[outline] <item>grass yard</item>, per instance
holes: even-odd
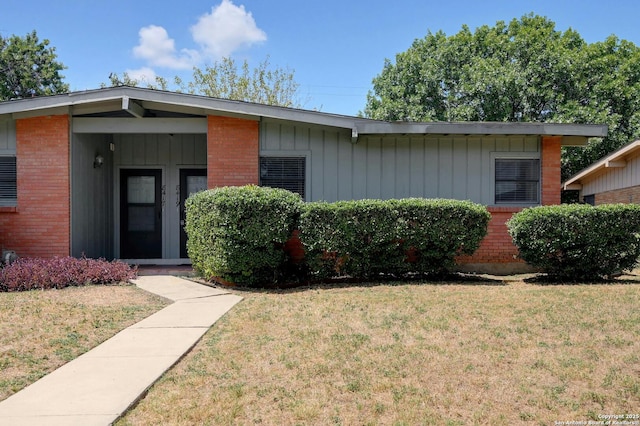
[[[128,285],[71,287],[60,290],[36,290],[24,292],[0,293],[0,400],[4,399],[62,365],[101,343],[129,325],[133,324],[168,305],[168,301]]]
[[[336,424],[453,425],[480,424],[552,424],[556,421],[602,420],[599,415],[640,414],[640,284],[635,276],[620,284],[554,286],[529,284],[520,281],[435,284],[409,284],[310,288],[276,292],[238,292],[246,299],[222,318],[190,353],[151,388],[147,396],[117,424],[122,425]]]

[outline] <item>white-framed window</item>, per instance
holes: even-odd
[[[494,155],[494,204],[527,205],[535,205],[540,204],[541,194],[541,174],[540,159],[536,158],[526,157],[527,154],[523,153],[519,155]]]
[[[300,195],[303,200],[306,198],[306,177],[307,173],[306,166],[307,159],[306,156],[269,156],[260,156],[260,185],[275,188],[285,189]]]
[[[0,206],[15,206],[17,202],[17,177],[16,156],[0,156]]]

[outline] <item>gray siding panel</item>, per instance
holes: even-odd
[[[4,121],[0,120],[0,154],[11,155],[15,155],[16,151],[16,141],[15,120],[8,120]]]
[[[350,132],[346,131],[265,119],[261,124],[260,150],[271,155],[277,151],[282,151],[284,155],[293,155],[297,152],[309,156],[310,173],[308,185],[310,192],[307,199],[311,201],[323,200],[328,201],[371,198],[400,198],[411,197],[467,199],[487,205],[493,204],[493,174],[492,153],[529,152],[534,156],[539,156],[539,139],[534,136],[456,136],[418,135],[409,137],[399,136],[375,136],[361,135],[356,144],[352,144]]]
[[[113,243],[114,223],[112,214],[113,208],[113,156],[109,149],[110,136],[104,135],[96,135],[85,134],[73,136],[71,147],[72,163],[72,189],[71,222],[72,226],[71,255],[78,257],[83,255],[94,258],[103,257],[109,259],[114,257]],[[94,157],[99,154],[105,158],[104,166],[97,168],[93,167]]]

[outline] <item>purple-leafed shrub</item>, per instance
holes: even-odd
[[[0,269],[0,291],[22,291],[36,289],[62,288],[70,286],[79,286],[89,284],[106,284],[126,281],[136,277],[138,269],[130,267],[128,264],[118,261],[109,262],[103,259],[76,258],[70,257],[57,257],[53,258],[21,258],[10,264]]]

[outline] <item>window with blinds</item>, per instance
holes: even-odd
[[[300,195],[302,199],[305,199],[306,157],[260,157],[260,185],[275,188],[285,189]]]
[[[495,203],[515,203],[538,204],[540,199],[540,159],[495,159]]]
[[[16,157],[12,156],[0,156],[0,205],[11,205],[15,204],[17,196],[17,178]]]

